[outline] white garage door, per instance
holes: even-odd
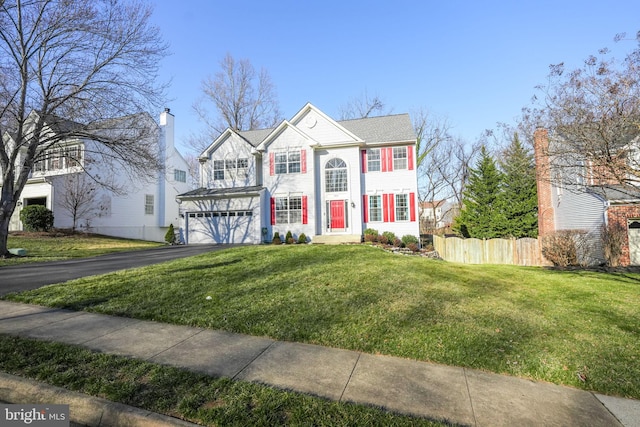
[[[231,244],[232,243],[260,243],[260,237],[259,218],[253,215],[253,211],[235,210],[237,211],[221,211],[191,212],[187,213],[187,240],[189,244],[204,243]]]

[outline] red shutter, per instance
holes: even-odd
[[[387,148],[387,160],[388,164],[387,167],[387,171],[393,171],[393,148]]]
[[[410,202],[410,221],[415,222],[416,220],[416,208],[415,193],[411,193],[409,194]]]
[[[308,222],[308,213],[307,196],[302,196],[302,224],[307,224]]]
[[[393,193],[388,195],[389,199],[389,221],[391,222],[395,222],[395,208],[394,197]]]
[[[367,151],[365,150],[361,150],[361,157],[362,169],[362,173],[367,173]]]
[[[276,209],[275,198],[271,197],[270,201],[271,205],[271,225],[275,225],[276,223]]]
[[[412,146],[408,146],[407,149],[408,164],[408,168],[409,170],[413,170],[414,168],[414,157],[413,155],[414,151],[414,147]]]
[[[302,149],[300,153],[301,171],[303,174],[307,172],[306,155],[306,150],[304,149]]]
[[[269,165],[270,175],[273,176],[275,172],[275,166],[274,161],[275,163],[275,157],[273,152],[272,152],[270,153],[269,154]]]
[[[389,210],[388,212],[389,205],[388,198],[389,194],[384,194],[382,195],[383,205],[383,222],[389,222]]]
[[[363,211],[364,223],[368,223],[368,197],[367,195],[363,195]]]
[[[380,149],[381,163],[381,170],[382,172],[386,172],[387,170],[387,152],[386,148],[382,148]]]

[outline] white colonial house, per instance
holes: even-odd
[[[118,161],[107,161],[109,154],[98,142],[89,138],[71,138],[48,148],[34,165],[30,178],[22,192],[10,224],[10,231],[22,230],[20,212],[24,207],[35,204],[44,205],[54,213],[54,228],[70,228],[74,227],[78,230],[119,237],[156,241],[162,241],[170,224],[179,225],[179,212],[176,196],[188,190],[187,177],[188,165],[174,146],[174,117],[167,108],[160,116],[159,123],[144,113],[122,119],[122,125],[149,126],[151,141],[145,141],[158,149],[162,170],[154,178],[144,179],[134,176],[119,167]],[[63,131],[62,126],[74,126],[74,123],[57,120],[55,125],[48,126],[47,132]],[[89,176],[97,176],[111,186],[111,190],[98,185]],[[4,134],[5,143],[11,143],[11,134]]]
[[[416,161],[416,138],[409,115],[405,114],[341,121],[333,120],[313,105],[307,104],[289,120],[285,120],[273,129],[246,131],[226,130],[200,155],[201,188],[179,195],[183,235],[186,243],[253,243],[270,242],[276,231],[283,239],[289,230],[296,239],[303,232],[311,242],[360,242],[365,228],[375,228],[379,233],[390,231],[401,237],[405,235],[419,236]]]

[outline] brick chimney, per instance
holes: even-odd
[[[538,203],[538,233],[540,237],[549,235],[555,233],[555,218],[554,209],[552,201],[552,192],[550,166],[548,151],[549,145],[548,130],[539,127],[534,133],[534,147],[536,170],[537,191]]]

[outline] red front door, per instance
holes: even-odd
[[[343,200],[337,200],[335,201],[330,201],[330,207],[331,229],[345,229],[345,204]]]

